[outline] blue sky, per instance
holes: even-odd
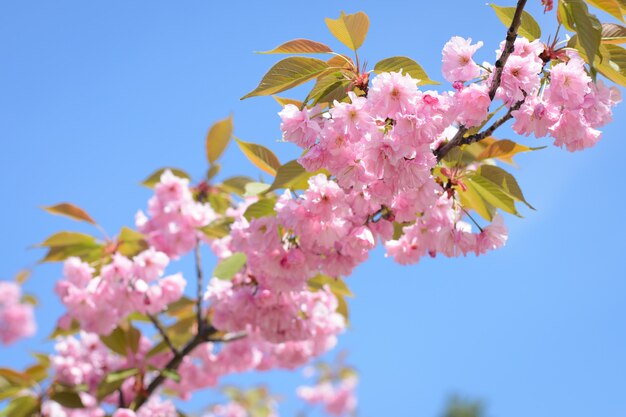
[[[238,99],[253,88],[277,57],[252,54],[298,37],[315,39],[343,51],[324,26],[323,18],[363,9],[371,18],[370,32],[360,55],[371,64],[389,56],[406,55],[420,62],[432,78],[440,80],[441,47],[453,34],[486,42],[476,58],[491,61],[506,29],[483,1],[402,2],[320,1],[308,5],[282,1],[263,2],[141,1],[125,2],[37,1],[0,3],[0,144],[0,176],[4,198],[0,210],[1,279],[9,279],[21,268],[33,265],[43,253],[28,247],[60,229],[91,231],[83,225],[44,213],[37,207],[69,200],[87,209],[111,234],[133,221],[135,211],[144,208],[151,193],[138,183],[155,169],[166,165],[184,168],[198,179],[206,171],[203,144],[209,124],[232,113],[238,137],[270,146],[284,162],[298,155],[295,146],[276,142],[280,137],[277,104],[270,98],[254,98],[242,102]],[[626,120],[626,105],[616,108],[613,123],[604,129],[604,139],[594,148],[574,155],[552,147],[516,158],[521,168],[513,170],[535,211],[525,210],[523,219],[507,216],[511,239],[505,248],[480,258],[428,259],[410,268],[396,265],[379,250],[347,280],[356,296],[351,302],[351,329],[341,338],[340,347],[350,352],[350,362],[360,370],[360,416],[436,416],[450,393],[485,399],[489,416],[525,417],[560,416],[623,416],[626,412],[626,332],[626,275],[623,262],[626,243],[623,188]],[[40,297],[38,336],[0,352],[0,366],[27,363],[27,351],[51,348],[43,339],[62,310],[51,290],[61,273],[59,264],[37,267],[26,288]],[[266,382],[285,397],[303,380],[299,374],[275,373],[230,378],[229,382]],[[223,174],[259,174],[232,145],[225,154]],[[543,16],[539,0],[531,0],[528,8],[544,26],[544,39],[554,28],[554,14]],[[518,137],[506,128],[496,135],[534,145],[550,143]],[[196,396],[190,410],[216,398],[211,392]],[[294,415],[298,404],[288,399],[281,407],[284,415]],[[189,261],[170,267],[192,275]],[[206,270],[212,267],[213,259],[206,259]]]

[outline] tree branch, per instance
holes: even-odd
[[[164,341],[170,349],[174,355],[178,354],[178,351],[165,331],[157,317],[154,316],[150,314],[147,315],[160,334]]]
[[[510,26],[507,32],[504,48],[501,55],[495,63],[495,67],[493,79],[488,93],[491,101],[493,102],[497,90],[500,85],[503,69],[509,57],[514,50],[514,44],[521,21],[523,10],[526,4],[527,0],[518,0],[515,12]],[[442,159],[449,151],[455,147],[472,142],[466,142],[467,138],[464,137],[469,129],[462,125],[452,139],[447,143],[439,147],[435,152],[438,161]]]
[[[199,335],[205,327],[205,323],[202,316],[202,300],[203,278],[203,273],[201,261],[200,246],[200,239],[197,239],[196,245],[194,250],[196,271],[197,279],[196,293],[197,297],[196,304],[196,310],[198,329]]]
[[[176,353],[172,359],[167,363],[163,370],[176,371],[182,362],[183,359],[192,352],[195,348],[208,341],[213,334],[218,332],[218,330],[212,326],[207,326],[203,329],[198,331],[198,332],[181,351]],[[135,411],[139,410],[142,406],[165,380],[166,376],[161,372],[148,386],[144,392],[139,394],[131,407]]]
[[[492,135],[494,131],[513,117],[512,113],[520,108],[523,103],[524,103],[525,99],[522,99],[509,108],[506,114],[499,119],[494,122],[491,126],[482,132],[471,135],[463,138],[463,144],[471,144],[477,142],[486,138]]]

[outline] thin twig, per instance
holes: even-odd
[[[491,126],[482,132],[472,135],[468,136],[463,139],[463,144],[471,144],[477,142],[486,138],[492,135],[494,131],[513,117],[512,113],[520,108],[524,102],[525,98],[512,105],[509,109],[506,114],[499,119],[494,122]]]
[[[200,334],[205,326],[205,324],[202,315],[202,299],[203,277],[203,273],[201,261],[200,246],[200,240],[198,239],[194,250],[195,258],[197,280],[196,293],[197,297],[196,304],[196,310],[198,329],[198,333]]]
[[[170,349],[174,355],[178,354],[178,351],[165,331],[157,317],[150,314],[147,315],[160,334],[164,341]]]
[[[526,4],[527,0],[518,0],[515,12],[510,27],[508,28],[504,48],[499,58],[495,63],[494,75],[489,90],[489,96],[491,101],[495,99],[496,92],[500,85],[503,69],[509,57],[514,50],[514,43],[516,39],[522,16],[523,10]],[[453,138],[447,143],[439,147],[435,152],[437,160],[441,160],[453,148],[467,143],[465,135],[469,129],[462,124]]]

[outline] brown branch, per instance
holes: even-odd
[[[494,131],[513,117],[512,113],[520,108],[524,102],[525,98],[512,105],[509,109],[506,114],[499,119],[494,122],[491,126],[482,132],[468,136],[463,139],[463,144],[471,144],[477,142],[486,138],[492,135]]]
[[[201,333],[205,326],[205,323],[202,316],[202,301],[203,273],[201,261],[200,246],[200,239],[198,239],[194,250],[196,271],[197,278],[196,293],[197,297],[196,304],[196,310],[198,329],[198,333]]]
[[[166,344],[170,349],[174,355],[178,354],[178,350],[177,349],[165,331],[157,317],[150,314],[147,315],[160,334]]]
[[[489,90],[489,98],[493,102],[496,92],[500,85],[503,69],[509,57],[514,50],[514,43],[516,39],[519,27],[521,23],[522,13],[527,1],[528,0],[518,0],[515,12],[510,27],[508,28],[504,48],[499,58],[495,63],[494,75]],[[466,142],[467,138],[464,137],[468,130],[465,126],[461,125],[458,131],[452,139],[438,148],[435,152],[438,161],[442,159],[449,151],[455,147],[472,142]]]
[[[179,353],[178,351],[171,360],[166,365],[163,370],[166,371],[176,371],[182,362],[183,359],[192,352],[195,348],[208,341],[212,335],[218,331],[217,329],[212,326],[206,326],[203,330],[199,331]],[[162,371],[148,386],[145,391],[139,394],[131,407],[134,411],[139,410],[156,390],[165,381],[166,377]]]

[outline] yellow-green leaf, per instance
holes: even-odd
[[[270,184],[267,184],[259,182],[251,182],[246,184],[245,188],[244,197],[248,197],[257,196],[266,192],[267,192],[270,187]]]
[[[283,107],[284,107],[289,104],[295,105],[296,107],[301,108],[303,104],[303,102],[298,100],[287,98],[280,97],[276,95],[271,96]]]
[[[50,395],[50,399],[55,402],[56,402],[64,407],[74,409],[85,408],[80,397],[77,392],[63,390],[65,391],[58,391],[54,392]]]
[[[320,102],[326,102],[331,103],[335,100],[340,101],[347,97],[347,91],[348,87],[352,82],[352,80],[346,78],[342,72],[335,72],[318,77],[316,83],[305,101],[313,100],[313,104],[316,104]]]
[[[15,399],[8,404],[5,410],[2,410],[2,412],[6,412],[6,417],[33,417],[38,415],[38,411],[40,406],[38,399],[32,396],[26,395]]]
[[[276,202],[276,198],[264,198],[250,205],[246,210],[243,216],[249,221],[255,218],[259,218],[269,216],[273,216],[277,213],[274,208]]]
[[[244,154],[253,164],[263,171],[275,177],[277,170],[281,165],[279,160],[273,152],[264,146],[261,145],[243,141],[236,138],[235,139],[237,143]]]
[[[472,182],[465,182],[465,189],[458,187],[455,188],[461,202],[461,205],[467,210],[473,210],[487,221],[492,221],[495,211],[493,207],[482,198],[474,186]]]
[[[43,209],[52,214],[61,215],[71,218],[78,221],[84,221],[94,225],[96,225],[95,220],[85,211],[81,208],[73,204],[69,203],[62,203],[52,206],[43,207]]]
[[[247,257],[244,253],[240,252],[236,252],[229,257],[221,260],[214,269],[213,273],[213,277],[224,280],[231,280],[241,269],[245,265],[247,261]]]
[[[21,285],[22,284],[30,277],[32,271],[28,269],[25,269],[20,271],[15,275],[14,279],[17,283]]]
[[[166,167],[157,170],[144,180],[141,184],[149,188],[153,188],[156,184],[160,182],[160,179],[162,175],[166,170],[170,170],[175,176],[189,180],[191,180],[191,176],[182,170],[177,168]]]
[[[592,67],[600,45],[602,34],[602,26],[599,20],[593,15],[589,13],[587,5],[581,0],[560,0],[559,7],[563,9],[563,14],[567,22],[565,26],[571,30],[575,30],[578,36],[578,40],[585,52],[588,62]]]
[[[245,187],[247,183],[253,182],[253,179],[245,176],[234,176],[236,177],[231,177],[223,181],[219,186],[222,190],[228,193],[232,193],[242,195],[245,193]]]
[[[230,226],[233,222],[233,218],[226,217],[216,220],[208,225],[200,229],[207,237],[214,239],[219,239],[229,235],[230,231]]]
[[[143,234],[142,234],[125,226],[123,226],[118,236],[118,246],[117,251],[123,255],[128,257],[132,257],[147,249],[148,245],[144,238]]]
[[[487,202],[494,207],[499,208],[511,214],[519,215],[515,207],[515,202],[512,197],[510,197],[508,193],[499,186],[479,175],[472,175],[465,178],[466,184],[473,185],[477,193]]]
[[[532,41],[541,37],[541,30],[539,25],[529,12],[523,11],[520,26],[518,31],[519,35],[527,38]],[[507,28],[510,27],[515,13],[516,7],[502,7],[494,4],[489,4],[494,10],[499,19],[504,23]]]
[[[330,31],[339,41],[352,50],[355,51],[362,45],[366,37],[369,27],[369,17],[363,12],[359,12],[352,14],[346,14],[342,11],[338,19],[334,19],[326,18],[325,21]]]
[[[624,22],[623,16],[623,12],[619,2],[616,0],[586,0],[586,2],[594,6],[615,17],[620,21]]]
[[[211,165],[222,155],[231,137],[233,130],[232,116],[230,116],[217,122],[212,125],[207,134],[205,144],[205,148],[207,156],[207,159]]]
[[[417,80],[418,85],[440,84],[439,82],[431,80],[423,68],[416,62],[410,58],[402,56],[396,56],[381,60],[375,65],[374,70],[376,73],[387,72],[398,72],[402,69],[403,74],[407,74]]]
[[[280,61],[270,68],[256,88],[251,92],[242,97],[242,100],[250,97],[257,96],[272,95],[292,88],[310,80],[318,76],[329,68],[328,64],[324,61],[315,58],[303,57],[290,57]]]
[[[117,326],[109,335],[105,336],[100,336],[100,340],[110,349],[114,352],[122,356],[127,356],[129,347],[126,335],[124,330]]]
[[[308,179],[312,176],[317,174],[319,172],[308,172],[299,164],[297,160],[292,160],[279,167],[274,181],[268,191],[272,191],[278,189],[303,190],[308,188]]]
[[[271,50],[258,53],[265,54],[308,54],[331,53],[332,49],[326,45],[312,40],[304,39],[296,39],[284,43]]]
[[[499,159],[508,163],[513,164],[512,157],[519,153],[533,151],[546,148],[544,147],[528,147],[507,139],[499,140],[492,140],[489,142],[485,142],[487,145],[482,152],[478,155],[477,159],[481,160],[493,158]]]
[[[350,290],[343,279],[339,278],[332,277],[328,275],[323,274],[319,274],[314,277],[308,280],[308,284],[311,289],[318,290],[322,288],[327,285],[333,294],[342,296],[353,297],[354,295]]]
[[[493,165],[483,165],[476,171],[479,175],[502,188],[507,194],[516,200],[524,203],[530,208],[534,210],[534,207],[527,202],[514,176],[501,168]]]

